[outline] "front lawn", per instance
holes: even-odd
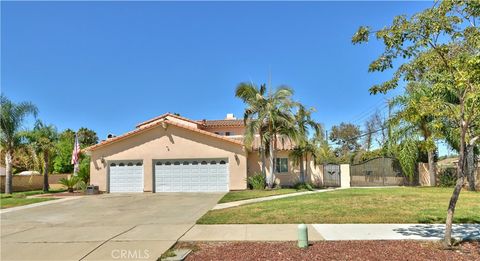
[[[66,190],[62,188],[63,189],[50,189],[49,192],[43,192],[43,190],[36,190],[20,192],[15,192],[11,194],[0,193],[0,197],[1,199],[14,197],[16,196],[20,197],[24,196],[28,196],[44,194],[57,193],[65,192]]]
[[[250,199],[264,197],[272,196],[276,195],[287,194],[305,191],[306,190],[286,189],[275,189],[271,190],[250,190],[236,191],[232,191],[226,194],[218,203],[225,203],[235,201]]]
[[[56,198],[25,198],[7,197],[9,198],[4,198],[0,199],[0,205],[1,209],[14,207],[31,204],[46,201],[53,200]]]
[[[398,188],[357,188],[305,195],[251,204],[232,208],[210,211],[196,222],[200,224],[270,224],[323,223],[444,223],[448,204],[453,190],[452,188],[400,187]],[[480,223],[480,192],[462,191],[456,207],[454,223]]]

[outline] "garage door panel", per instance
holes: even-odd
[[[177,165],[173,164],[169,165],[164,161],[155,164],[155,184],[157,192],[211,192],[228,191],[228,166],[224,159],[225,164],[219,164],[219,160],[180,160],[181,164]]]
[[[130,164],[122,162],[118,163],[114,163],[110,164],[109,175],[109,190],[111,193],[120,192],[143,192],[143,188],[144,184],[143,179],[143,164],[140,162],[135,162],[135,164]]]

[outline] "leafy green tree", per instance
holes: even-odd
[[[58,133],[55,126],[46,124],[39,120],[38,119],[32,131],[26,133],[26,137],[29,141],[30,145],[33,147],[35,152],[42,157],[43,161],[43,174],[44,178],[43,191],[48,193],[49,189],[49,182],[48,177],[50,170],[50,166],[51,160],[55,153],[56,145],[58,138]]]
[[[73,173],[73,166],[71,163],[71,159],[74,143],[75,136],[75,132],[70,129],[67,129],[61,133],[60,133],[58,141],[56,147],[57,153],[53,161],[54,163],[53,168],[55,173]]]
[[[467,168],[467,147],[475,145],[480,136],[469,131],[478,127],[474,126],[480,116],[480,32],[479,26],[480,8],[480,1],[453,0],[447,1],[435,2],[433,6],[410,17],[404,15],[395,17],[392,24],[374,32],[369,27],[361,26],[352,39],[353,43],[367,42],[371,33],[375,34],[377,40],[382,41],[385,48],[382,54],[369,65],[369,72],[380,72],[394,68],[394,62],[400,63],[390,80],[371,87],[370,92],[374,94],[386,92],[397,87],[402,79],[407,82],[426,82],[431,87],[432,97],[425,101],[425,106],[429,106],[440,113],[435,117],[442,118],[450,124],[444,126],[448,132],[454,131],[458,132],[459,162],[457,169],[458,179],[448,206],[444,242],[445,246],[451,246],[452,223],[456,204],[463,185]]]
[[[339,126],[333,126],[331,131],[329,137],[331,141],[336,143],[339,147],[337,151],[338,156],[346,157],[349,153],[354,152],[359,150],[361,146],[360,147],[359,141],[360,131],[359,127],[353,124],[349,123],[342,122]]]
[[[95,131],[89,129],[84,127],[81,127],[77,132],[78,138],[81,148],[83,148],[97,144],[99,139]]]
[[[30,115],[37,116],[38,110],[36,106],[29,102],[14,103],[1,93],[0,98],[0,144],[2,149],[5,153],[6,179],[5,186],[5,194],[12,194],[12,163],[14,155],[14,151],[17,149],[21,142],[20,132],[25,118]]]
[[[287,139],[296,133],[291,131],[293,128],[294,117],[291,109],[296,105],[292,100],[293,90],[285,86],[281,86],[272,92],[266,93],[266,86],[262,85],[260,88],[253,84],[249,83],[241,83],[236,89],[236,97],[240,98],[248,106],[245,110],[244,117],[246,124],[245,144],[248,146],[253,142],[257,133],[259,134],[260,141],[263,148],[261,153],[268,155],[269,159],[270,176],[266,179],[268,187],[272,188],[274,183],[275,161],[274,163],[276,143],[279,135],[287,135]],[[262,163],[262,172],[264,172],[265,163]]]

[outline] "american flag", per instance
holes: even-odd
[[[71,164],[76,165],[78,165],[80,153],[80,144],[79,144],[77,135],[75,135],[74,147],[73,150],[72,155]]]

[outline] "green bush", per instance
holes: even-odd
[[[260,173],[257,173],[252,176],[247,177],[247,182],[248,186],[250,189],[259,190],[263,190],[265,187],[266,181],[264,176]]]
[[[312,184],[307,182],[307,183],[298,182],[293,185],[293,187],[294,189],[299,190],[306,190],[313,191],[315,186]]]
[[[454,187],[457,181],[456,168],[444,168],[446,169],[441,169],[439,172],[439,186],[442,187]]]
[[[72,193],[76,187],[77,189],[78,187],[78,186],[81,181],[81,179],[77,176],[72,176],[69,178],[63,178],[59,180],[59,183],[67,187],[68,192]]]

